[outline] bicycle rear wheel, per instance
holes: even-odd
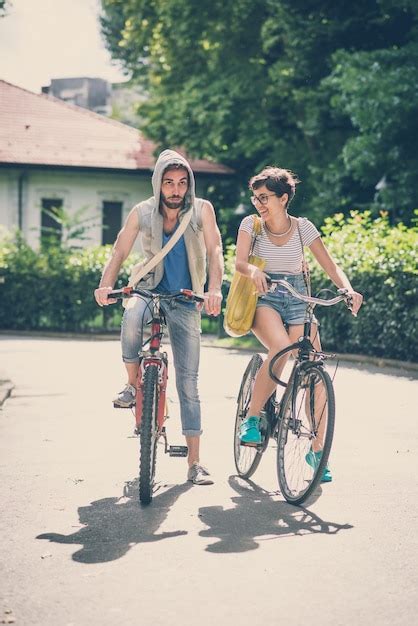
[[[247,416],[247,413],[251,398],[256,374],[262,365],[263,361],[259,354],[255,354],[251,359],[245,371],[243,376],[237,401],[237,406],[234,435],[234,454],[235,464],[238,474],[244,478],[248,478],[253,475],[259,464],[265,447],[257,446],[242,446],[239,438],[240,430],[240,426]]]
[[[155,472],[158,432],[157,418],[158,408],[158,396],[159,392],[158,381],[158,365],[150,365],[146,367],[144,375],[142,416],[141,423],[140,446],[139,490],[139,498],[141,503],[148,504],[151,502],[155,476]]]
[[[278,436],[277,459],[277,472],[281,492],[287,501],[294,504],[300,504],[310,496],[320,482],[327,464],[332,443],[335,418],[335,400],[332,382],[328,373],[320,366],[313,365],[296,373],[291,387],[284,397]]]

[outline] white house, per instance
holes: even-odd
[[[42,227],[56,226],[56,222],[43,210],[63,207],[69,215],[83,209],[83,218],[95,218],[96,225],[88,232],[91,240],[80,245],[112,243],[130,209],[139,201],[152,195],[151,175],[155,160],[155,145],[142,137],[138,130],[100,115],[44,94],[36,94],[0,80],[0,223],[8,229],[20,228],[31,246],[38,247]],[[214,177],[224,177],[232,174],[232,170],[224,166],[204,160],[189,159],[196,176],[197,193],[202,195]]]

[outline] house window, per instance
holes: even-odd
[[[102,244],[113,244],[122,226],[122,202],[108,201],[103,201],[102,220]]]
[[[54,220],[54,215],[58,215],[63,206],[63,199],[51,198],[42,198],[41,203],[42,208],[41,213],[41,246],[47,246],[53,244],[60,244],[62,237],[62,224],[55,219]]]

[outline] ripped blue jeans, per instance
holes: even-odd
[[[176,380],[176,385],[179,401],[183,436],[201,436],[201,411],[197,385],[200,356],[200,343],[201,321],[200,312],[194,307],[174,301],[162,301],[160,305],[166,318],[172,350]],[[144,325],[151,319],[151,310],[144,298],[132,298],[124,312],[121,331],[122,356],[124,363],[134,363],[139,361],[138,354],[142,346]]]

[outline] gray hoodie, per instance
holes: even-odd
[[[136,207],[139,222],[141,246],[145,257],[141,263],[135,266],[135,270],[144,265],[156,254],[161,250],[163,238],[163,217],[159,210],[162,176],[168,165],[173,164],[181,164],[186,168],[189,174],[189,186],[185,199],[184,206],[180,213],[180,221],[187,211],[192,211],[191,219],[183,235],[187,254],[193,290],[198,293],[202,293],[206,279],[206,251],[203,233],[202,218],[202,207],[205,200],[195,197],[195,181],[193,172],[187,160],[178,153],[172,150],[164,150],[157,159],[152,177],[152,183],[154,195],[148,199],[139,203]],[[140,281],[139,285],[144,288],[152,289],[156,287],[162,279],[164,270],[163,260]]]
[[[165,149],[159,156],[155,165],[152,177],[152,185],[154,193],[153,197],[157,208],[159,208],[161,191],[161,184],[163,173],[169,165],[182,165],[187,169],[189,176],[189,187],[185,199],[184,207],[180,213],[185,213],[193,206],[195,198],[195,181],[194,174],[187,160],[181,154],[169,149]]]

